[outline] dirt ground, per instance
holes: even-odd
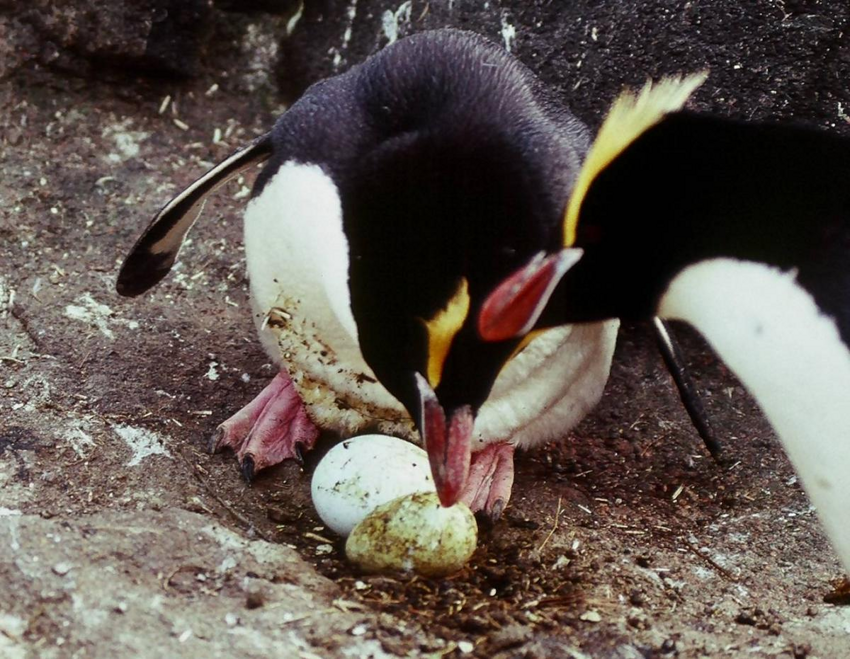
[[[465,570],[447,579],[359,575],[345,560],[342,542],[323,528],[309,501],[310,470],[334,439],[325,437],[302,471],[292,463],[264,472],[250,488],[243,483],[232,455],[207,455],[206,440],[218,423],[254,396],[274,374],[256,340],[248,311],[240,219],[252,178],[231,182],[210,202],[171,276],[149,295],[131,301],[113,292],[118,265],[140,230],[162,204],[214,162],[267,127],[281,108],[273,79],[274,49],[258,60],[260,33],[248,31],[235,46],[236,59],[215,55],[209,71],[194,78],[102,82],[30,66],[4,78],[0,88],[0,545],[0,657],[416,657],[420,656],[555,657],[850,657],[850,608],[828,601],[842,572],[775,437],[743,389],[697,337],[683,328],[684,345],[725,449],[721,464],[709,458],[688,421],[645,326],[624,328],[610,381],[600,407],[564,441],[519,455],[513,499],[502,520],[482,532],[477,552]]]

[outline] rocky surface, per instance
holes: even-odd
[[[6,602],[0,620],[0,649],[5,657],[25,657],[30,649],[42,657],[79,656],[106,657],[130,656],[209,657],[295,657],[309,650],[315,653],[334,648],[330,643],[348,634],[346,646],[356,657],[380,653],[379,645],[356,631],[374,624],[374,615],[364,614],[361,604],[343,599],[331,582],[317,575],[291,548],[257,539],[250,540],[223,527],[208,516],[177,509],[158,511],[107,511],[76,518],[48,520],[38,516],[7,513],[0,517],[0,535],[5,543],[5,560],[0,569],[5,591],[30,595]]]
[[[711,67],[711,76],[694,101],[697,108],[735,116],[803,121],[848,134],[848,5],[844,2],[578,2],[472,2],[309,2],[296,24],[287,3],[256,3],[249,14],[201,3],[203,30],[193,24],[178,45],[191,55],[164,59],[172,69],[145,63],[144,2],[77,16],[78,3],[0,3],[0,513],[0,655],[13,657],[228,656],[752,657],[840,657],[850,655],[850,610],[826,601],[841,571],[780,447],[745,392],[696,337],[686,332],[685,345],[725,447],[724,463],[714,464],[697,441],[644,327],[625,328],[606,395],[598,409],[568,440],[520,456],[513,500],[502,521],[483,532],[470,566],[448,580],[359,575],[345,560],[342,542],[323,529],[309,502],[309,471],[333,438],[325,438],[303,473],[295,464],[277,467],[246,488],[231,455],[207,456],[204,443],[216,424],[253,397],[272,375],[248,316],[240,221],[252,176],[231,182],[211,201],[172,275],[150,295],[132,301],[114,294],[116,268],[143,226],[165,201],[213,163],[270,125],[286,97],[317,76],[354,63],[395,36],[444,23],[478,29],[500,41],[564,93],[577,113],[594,126],[617,89],[663,72]],[[130,70],[108,44],[143,55]],[[103,26],[125,19],[121,40]]]

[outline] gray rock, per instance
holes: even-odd
[[[354,65],[392,40],[415,32],[447,26],[474,30],[504,44],[541,77],[564,92],[574,112],[590,124],[597,125],[612,99],[626,85],[636,86],[660,75],[709,69],[712,75],[695,97],[694,107],[725,115],[749,119],[790,118],[849,131],[850,88],[843,82],[850,78],[850,5],[843,0],[822,0],[817,3],[721,0],[685,2],[678,0],[639,0],[635,2],[560,2],[509,0],[482,2],[475,0],[329,0],[308,3],[293,34],[282,46],[278,76],[285,96],[293,98],[314,81]]]
[[[75,520],[47,520],[31,515],[0,515],[0,542],[6,548],[0,561],[0,579],[6,592],[18,593],[5,601],[0,621],[0,656],[24,656],[28,637],[42,638],[40,656],[135,657],[228,657],[287,657],[322,654],[312,641],[362,622],[364,617],[333,606],[339,594],[333,583],[319,576],[289,548],[260,541],[249,541],[203,516],[175,509],[160,513],[110,511]],[[374,641],[351,637],[347,644],[354,655],[368,656],[375,651]],[[251,597],[262,590],[263,606],[250,606]]]
[[[5,49],[15,53],[0,60],[0,75],[27,60],[80,75],[88,75],[103,69],[128,69],[168,75],[191,75],[197,72],[200,62],[201,48],[211,30],[212,7],[209,0],[141,0],[130,3],[101,0],[37,0],[33,2],[0,4],[0,36],[4,36]]]

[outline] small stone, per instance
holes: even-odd
[[[61,562],[56,564],[52,567],[52,571],[56,574],[60,576],[64,576],[73,568],[70,564],[66,562]]]
[[[265,603],[265,594],[259,589],[248,591],[246,598],[246,608],[253,609],[261,608]]]
[[[738,624],[753,626],[756,624],[756,618],[751,611],[744,610],[739,612],[735,619]]]
[[[457,646],[458,650],[463,654],[469,654],[473,652],[474,648],[474,643],[467,641],[458,641]]]
[[[794,659],[807,659],[812,651],[811,645],[808,643],[803,643],[799,644],[793,644],[793,653]]]
[[[602,617],[597,611],[591,610],[587,611],[580,616],[580,620],[587,622],[597,623],[602,621]]]
[[[267,510],[267,517],[272,521],[279,524],[294,524],[299,521],[300,514],[298,511],[294,511],[284,507],[272,507]]]

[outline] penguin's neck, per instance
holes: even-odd
[[[759,263],[720,258],[701,262],[686,268],[673,279],[661,300],[658,311],[661,317],[685,320],[697,328],[755,397],[780,438],[845,567],[850,569],[850,524],[846,521],[850,507],[850,425],[850,354],[832,319],[822,314],[811,295],[797,283],[795,271],[787,272]]]

